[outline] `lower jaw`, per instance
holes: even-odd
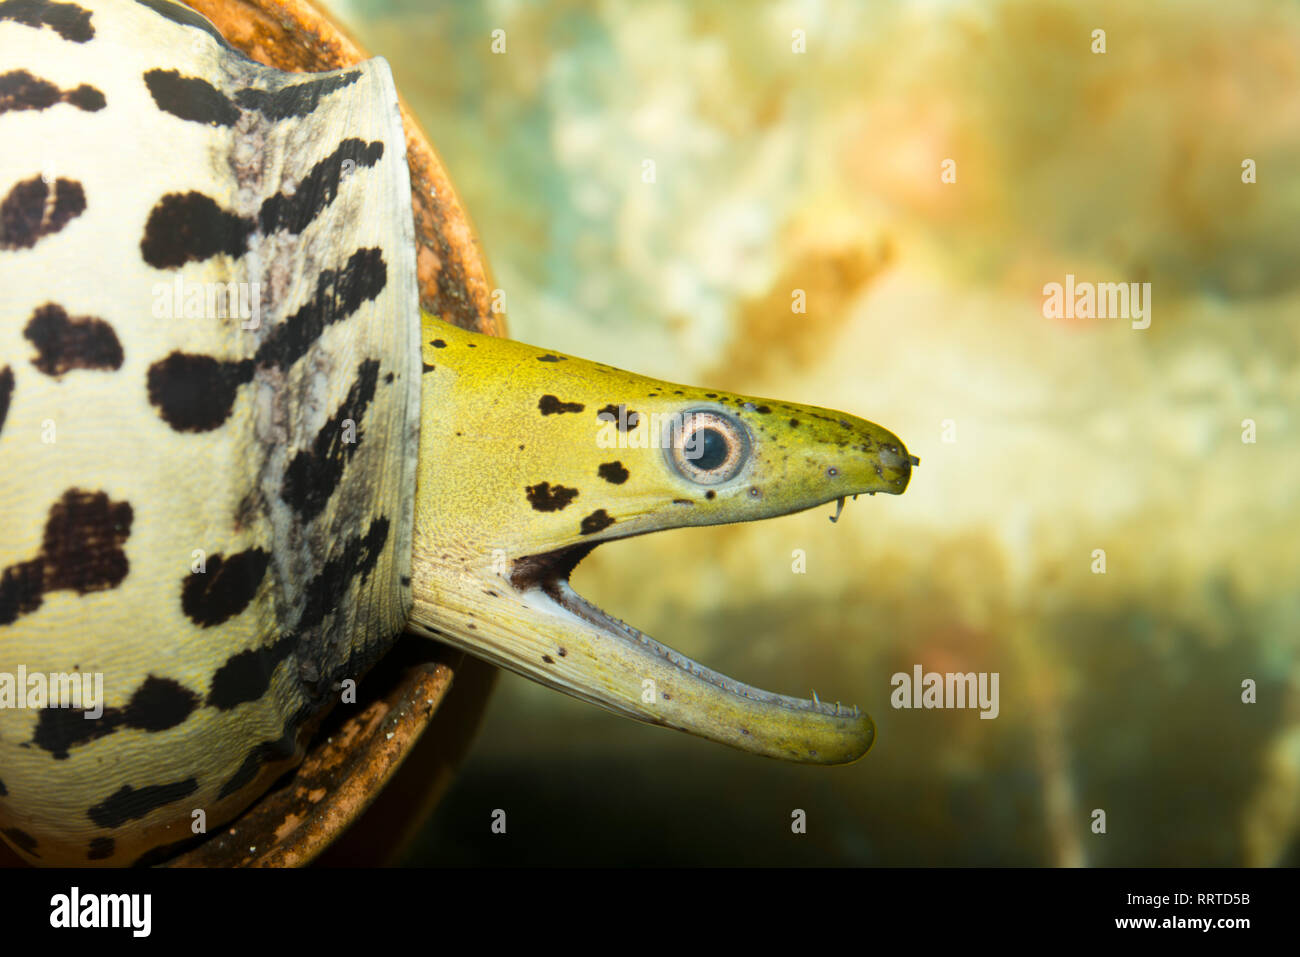
[[[575,593],[566,577],[588,549],[579,554],[571,552],[520,560],[510,583],[494,575],[481,582],[465,577],[466,594],[442,592],[430,603],[417,599],[411,628],[554,689],[634,720],[676,729],[752,753],[799,763],[844,764],[864,756],[875,741],[875,728],[871,718],[854,707],[786,696],[749,686],[699,664],[600,610]]]

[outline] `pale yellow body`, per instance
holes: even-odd
[[[598,542],[670,528],[763,519],[865,492],[902,493],[915,463],[895,435],[865,420],[823,409],[676,385],[457,328],[419,312],[405,140],[390,74],[380,59],[328,75],[286,75],[239,57],[193,12],[124,0],[87,0],[88,19],[63,30],[0,18],[0,63],[21,73],[0,113],[0,142],[24,144],[0,177],[0,575],[0,835],[34,864],[126,864],[161,858],[239,813],[298,759],[319,717],[338,706],[405,626],[616,712],[774,757],[820,763],[851,762],[871,747],[875,728],[864,713],[753,689],[695,663],[583,601],[567,584],[568,571]],[[202,290],[215,282],[254,287],[259,316],[207,314]],[[83,675],[101,683],[96,702],[63,695]],[[43,698],[19,675],[63,675]],[[189,289],[201,290],[197,313],[189,312]]]
[[[360,674],[400,630],[410,608],[409,571],[419,393],[415,269],[404,139],[389,69],[374,60],[304,114],[285,119],[246,108],[230,126],[188,120],[162,107],[147,77],[203,78],[230,99],[246,88],[271,94],[302,80],[237,58],[213,37],[128,0],[90,2],[87,41],[0,19],[0,64],[65,90],[84,84],[102,94],[103,108],[83,111],[68,103],[0,113],[0,199],[19,209],[24,192],[47,187],[39,226],[0,233],[0,373],[8,412],[0,420],[0,692],[18,672],[86,676],[101,681],[104,715],[95,719],[31,696],[0,705],[0,834],[38,863],[130,864],[152,849],[196,837],[235,815],[299,757],[312,714],[339,696],[330,684]],[[358,164],[309,218],[250,234],[244,252],[205,254],[201,246],[180,266],[153,265],[144,250],[152,219],[168,197],[201,194],[229,215],[256,225],[267,199],[305,193],[311,173],[348,140],[385,145],[371,166]],[[177,428],[151,391],[152,372],[178,352],[233,370],[228,410],[217,408],[211,428]],[[373,395],[356,406],[355,440],[324,456],[341,467],[312,512],[295,504],[285,474],[300,453],[310,462],[323,430],[329,439],[366,362],[375,362]],[[358,250],[375,250],[386,268],[382,288],[347,312],[331,285]],[[319,578],[379,518],[387,524],[372,563],[331,583]],[[257,293],[258,316],[208,312],[207,290],[228,282]],[[274,339],[322,302],[324,322],[277,351]],[[248,557],[248,581],[221,581],[236,555]],[[307,606],[328,591],[330,613],[303,623]],[[197,386],[193,400],[222,407],[220,390]],[[74,191],[81,198],[63,218],[50,211]],[[164,252],[185,249],[180,235],[164,240]],[[51,336],[38,333],[48,315],[58,316]],[[352,546],[353,564],[370,559]]]

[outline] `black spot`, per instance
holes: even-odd
[[[14,385],[14,375],[11,367],[6,366],[0,370],[0,430],[2,430],[6,420]]]
[[[558,649],[558,653],[560,657],[567,657],[567,650],[562,647]]]
[[[9,827],[0,832],[4,834],[14,846],[34,857],[41,857],[35,850],[38,844],[36,839],[26,832],[16,827]]]
[[[75,369],[108,371],[120,369],[123,361],[123,350],[112,326],[104,320],[89,316],[70,318],[64,308],[52,303],[48,303],[35,310],[24,330],[25,337],[36,347],[38,354],[31,362],[39,371],[49,376],[58,377]]]
[[[254,780],[263,764],[288,759],[296,754],[296,739],[292,731],[286,730],[283,736],[278,740],[260,743],[250,751],[235,774],[222,785],[217,797],[224,798],[236,792]]]
[[[446,347],[446,342],[440,338],[438,339],[434,339],[430,344],[435,348],[441,349]]]
[[[557,356],[552,354],[547,354],[542,356],[537,357],[538,361],[555,363],[558,362],[565,361],[566,357]]]
[[[87,860],[102,860],[110,858],[115,853],[115,840],[110,837],[99,837],[91,840],[88,848],[87,855]]]
[[[191,795],[197,790],[197,781],[193,777],[170,784],[147,786],[137,789],[127,785],[115,792],[99,804],[88,808],[88,816],[93,823],[105,828],[116,828],[131,820],[142,818],[152,811]]]
[[[800,423],[798,419],[792,417],[789,421],[789,425],[792,427],[798,427]]]
[[[622,484],[627,480],[630,474],[620,461],[613,461],[615,462],[603,463],[598,468],[598,476],[603,479],[613,484]]]
[[[716,492],[710,489],[706,491],[705,496],[707,500],[713,500],[716,496]]]
[[[181,119],[208,125],[229,127],[234,125],[240,117],[240,111],[226,95],[201,77],[182,76],[177,70],[152,69],[144,74],[144,80],[154,100],[160,109]]]
[[[8,792],[2,780],[0,780],[0,797],[7,796]]]
[[[581,534],[586,535],[596,533],[613,524],[615,520],[602,508],[585,517],[581,522],[580,528]]]
[[[261,206],[258,219],[261,230],[266,235],[283,228],[294,235],[300,233],[336,198],[346,163],[351,163],[353,169],[360,167],[373,167],[383,155],[385,145],[378,140],[367,144],[357,138],[350,138],[341,142],[332,154],[316,163],[297,185],[292,195],[277,194],[266,199]]]
[[[426,374],[435,370],[436,367],[432,364],[422,362],[422,374]]]
[[[574,402],[563,402],[553,395],[548,394],[541,397],[538,404],[539,410],[543,416],[554,414],[573,413],[581,412],[585,408],[583,404]]]
[[[16,70],[0,76],[0,113],[24,110],[43,110],[60,103],[66,103],[88,112],[93,112],[103,108],[106,102],[102,92],[85,84],[64,93],[57,85],[37,77],[25,70]]]
[[[65,92],[62,97],[64,102],[86,112],[95,112],[106,106],[106,99],[101,91],[91,86],[83,84],[76,88]]]
[[[31,743],[48,752],[57,760],[68,759],[70,749],[113,733],[120,727],[122,720],[121,712],[116,709],[105,708],[99,719],[87,718],[84,709],[76,708],[47,707],[40,710]]]
[[[347,464],[355,453],[362,439],[360,424],[375,394],[379,367],[379,360],[369,359],[358,365],[355,382],[332,418],[323,425],[316,435],[311,449],[299,451],[285,470],[280,496],[306,522],[313,520],[325,507],[341,479]],[[352,425],[350,432],[344,424],[350,421]]]
[[[48,27],[65,40],[83,44],[93,38],[95,32],[91,20],[91,12],[73,3],[55,2],[48,0],[4,0],[0,5],[0,20],[8,20],[34,28]]]
[[[214,554],[207,559],[205,572],[186,575],[182,581],[181,592],[181,603],[184,613],[196,624],[205,628],[220,624],[243,612],[257,592],[269,563],[270,555],[258,547],[231,555],[228,559],[219,554]]]
[[[360,71],[353,71],[348,73],[332,75],[271,91],[256,89],[240,90],[235,97],[237,104],[243,108],[257,110],[270,119],[279,121],[292,117],[303,117],[314,111],[324,97],[337,90],[353,84],[360,78]]]
[[[254,369],[253,361],[224,362],[205,355],[194,355],[175,351],[152,364],[147,372],[147,389],[150,402],[157,408],[161,417],[175,430],[185,432],[203,432],[212,430],[224,423],[230,414],[238,387],[252,380]]]
[[[104,708],[100,718],[87,718],[85,708],[47,707],[40,711],[31,743],[48,752],[57,760],[68,759],[70,749],[108,735],[124,727],[152,732],[165,730],[183,722],[199,704],[199,696],[174,680],[150,675],[136,690],[125,708]]]
[[[626,405],[621,404],[616,407],[611,403],[599,410],[598,416],[602,421],[611,422],[616,422],[619,430],[625,432],[637,427],[640,417],[639,413],[629,410]]]
[[[401,576],[400,582],[403,587],[407,587],[411,585],[411,578],[408,576]]]
[[[761,414],[768,414],[771,412],[771,408],[765,404],[761,405],[754,406],[753,410]]]
[[[133,694],[123,713],[123,725],[150,732],[162,731],[175,726],[186,720],[199,704],[199,696],[175,680],[149,675]]]
[[[85,195],[81,183],[63,178],[55,179],[53,202],[49,203],[49,188],[40,175],[14,185],[0,205],[0,248],[7,249],[30,248],[42,237],[56,233],[86,209]]]
[[[45,564],[44,581],[46,591],[65,589],[83,594],[115,587],[126,577],[128,563],[121,546],[129,536],[134,511],[128,502],[111,502],[104,492],[89,492],[73,489],[64,493],[62,499],[51,508],[45,529],[41,558]]]
[[[578,489],[565,487],[557,484],[553,489],[548,482],[526,487],[526,496],[534,510],[545,512],[562,510],[579,494]]]
[[[223,361],[207,356],[175,352],[153,364],[148,371],[148,388],[150,400],[164,420],[179,431],[208,431],[221,425],[230,414],[237,388],[252,380],[256,366],[287,369],[301,357],[329,324],[345,319],[358,309],[362,302],[374,299],[386,287],[386,265],[379,249],[368,248],[355,251],[341,270],[323,270],[318,277],[316,295],[289,318],[272,329],[252,359]]]
[[[391,384],[394,380],[395,376],[393,372],[389,372],[385,375],[384,380],[385,384]]]
[[[553,658],[549,655],[543,655],[542,658],[543,661],[548,664],[554,664],[555,662]]]
[[[673,499],[674,504],[692,505],[695,503],[689,499],[676,498],[678,499]]]
[[[718,394],[714,393],[706,393],[706,397],[716,399]]]
[[[306,602],[297,629],[303,631],[317,626],[336,608],[340,597],[347,594],[353,578],[367,576],[377,562],[387,539],[390,524],[387,518],[379,517],[372,521],[365,536],[355,536],[346,542],[341,553],[327,561],[319,573],[305,587]]]
[[[168,0],[137,0],[137,2],[175,23],[199,29],[215,39],[224,47],[232,49],[225,39],[211,22],[193,10]]]
[[[150,211],[140,245],[144,259],[150,265],[160,269],[179,267],[190,261],[202,261],[219,254],[239,257],[246,251],[248,238],[256,228],[256,222],[220,208],[212,198],[196,191],[185,193],[168,193]]]
[[[129,536],[134,512],[128,502],[111,502],[105,493],[70,489],[51,507],[44,531],[42,548],[34,559],[9,566],[0,575],[0,625],[8,624],[39,607],[44,593],[57,590],[73,590],[80,594],[117,587],[126,576],[129,566],[122,545]]]
[[[477,348],[477,344],[472,342],[470,342],[466,345],[470,348]]]
[[[244,651],[232,656],[214,673],[206,704],[221,710],[228,710],[242,703],[258,700],[265,694],[270,685],[271,677],[279,663],[287,657],[297,643],[296,635],[287,635],[268,646]]]
[[[42,601],[43,581],[43,562],[39,559],[33,561],[17,563],[6,568],[0,578],[0,625],[12,623],[22,614],[30,613],[40,606]]]

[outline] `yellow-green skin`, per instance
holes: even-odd
[[[194,12],[160,1],[84,0],[89,19],[64,28],[23,17],[0,20],[0,62],[23,77],[0,119],[0,142],[17,144],[0,180],[0,562],[0,836],[32,863],[114,865],[160,859],[240,813],[301,758],[317,722],[408,627],[602,707],[776,758],[822,763],[850,762],[870,748],[875,729],[863,713],[749,688],[696,664],[584,602],[567,586],[568,571],[599,542],[668,528],[745,521],[794,512],[862,492],[902,493],[914,462],[894,434],[838,412],[666,383],[515,342],[472,334],[420,313],[405,138],[390,71],[380,59],[311,77],[282,73],[240,57]],[[686,412],[711,415],[733,434],[736,472],[709,485],[683,467],[666,424]],[[190,308],[190,292],[252,286],[260,317]],[[63,691],[16,700],[19,673],[58,675]],[[103,680],[97,708],[72,693],[72,680]]]
[[[684,730],[743,749],[790,760],[832,764],[855,760],[869,750],[875,734],[871,718],[852,709],[780,696],[739,685],[607,619],[596,610],[578,614],[529,579],[529,557],[669,528],[747,521],[791,513],[858,493],[901,493],[909,482],[912,460],[896,435],[868,421],[831,410],[669,383],[510,341],[463,331],[426,315],[423,321],[423,394],[413,562],[413,627],[548,685],[639,720]],[[703,408],[718,409],[744,424],[752,440],[747,461],[733,479],[704,487],[679,474],[650,430],[655,418]],[[641,447],[608,448],[612,425],[598,417],[600,410],[621,405],[642,417],[622,438]],[[526,492],[543,482],[577,491],[566,507],[538,512]],[[601,465],[617,461],[628,477],[618,484],[601,477]],[[613,522],[584,534],[582,521],[601,511]],[[574,411],[541,413],[547,395]],[[560,574],[552,589],[569,594]]]

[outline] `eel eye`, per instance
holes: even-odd
[[[685,412],[674,421],[670,431],[669,457],[675,469],[684,477],[693,482],[704,485],[715,485],[726,481],[735,476],[748,457],[749,443],[746,431],[740,423],[722,414],[707,410]]]

